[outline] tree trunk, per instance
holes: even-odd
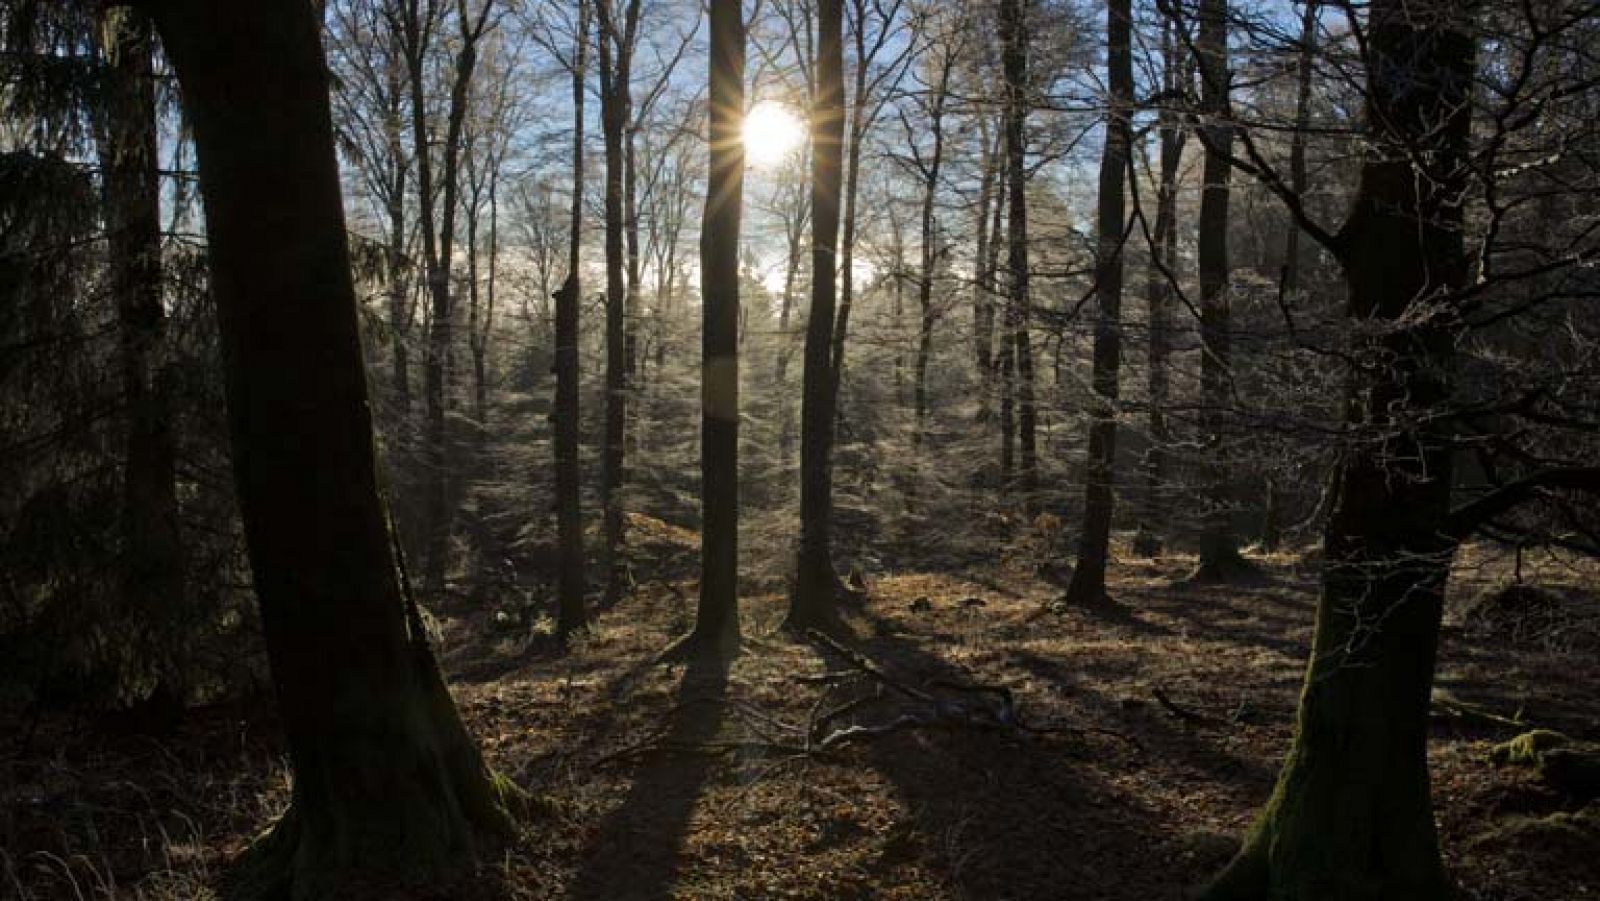
[[[1471,8],[1438,0],[1376,0],[1371,6],[1366,48],[1368,146],[1354,208],[1336,240],[1348,287],[1347,316],[1359,330],[1355,358],[1385,362],[1350,372],[1345,421],[1353,442],[1342,456],[1326,538],[1327,565],[1294,741],[1272,796],[1242,851],[1204,895],[1208,900],[1297,898],[1303,901],[1447,898],[1430,796],[1426,756],[1431,687],[1444,589],[1455,545],[1446,532],[1453,459],[1447,418],[1436,415],[1453,384],[1458,318],[1439,311],[1468,280],[1462,234],[1475,51]]]
[[[602,495],[606,582],[605,597],[607,605],[620,601],[624,576],[622,556],[624,525],[621,493],[625,478],[628,349],[627,340],[628,287],[627,283],[625,190],[626,186],[625,132],[631,117],[631,67],[633,27],[638,3],[629,0],[625,23],[619,27],[611,0],[597,0],[600,17],[601,114],[605,153],[605,185],[604,198],[606,279],[605,326],[606,350],[604,435],[602,461]]]
[[[1165,485],[1168,467],[1168,449],[1173,438],[1165,415],[1170,401],[1170,362],[1174,306],[1170,281],[1177,276],[1176,184],[1184,143],[1184,132],[1179,128],[1176,111],[1166,107],[1158,113],[1160,151],[1156,222],[1152,236],[1146,275],[1146,296],[1148,319],[1147,391],[1149,448],[1144,462],[1145,496],[1140,526],[1134,541],[1134,553],[1153,558],[1162,549],[1161,529],[1170,517]],[[1174,93],[1182,83],[1181,58],[1175,37],[1176,23],[1169,17],[1163,22],[1163,83],[1166,90]]]
[[[831,558],[832,473],[831,460],[836,410],[831,353],[835,312],[842,185],[841,155],[844,132],[842,26],[842,0],[818,0],[816,81],[811,118],[812,295],[804,348],[801,450],[801,533],[796,576],[786,623],[796,629],[832,626],[836,601],[842,589]]]
[[[998,211],[1003,202],[1003,191],[995,189],[1000,171],[998,142],[990,139],[988,116],[980,116],[981,162],[980,189],[976,221],[977,231],[976,266],[974,290],[973,324],[975,351],[975,364],[981,380],[977,419],[985,423],[990,417],[994,380],[994,333],[995,329],[994,284],[995,268],[991,248],[998,246]],[[995,224],[991,228],[991,216]]]
[[[418,197],[430,309],[429,326],[424,362],[424,591],[436,598],[443,598],[453,515],[449,495],[449,438],[446,421],[448,368],[452,351],[454,314],[451,291],[462,129],[468,105],[468,90],[477,60],[477,40],[481,36],[492,0],[486,0],[475,26],[461,7],[460,36],[452,69],[440,177],[435,181],[432,160],[432,134],[428,122],[428,77],[426,60],[436,22],[424,22],[422,16],[434,13],[409,0],[401,11],[402,40],[410,84],[413,137],[418,175]]]
[[[798,280],[810,198],[806,196],[798,208],[785,212],[786,248],[785,277],[778,326],[778,342],[773,377],[773,388],[779,409],[780,430],[779,443],[779,459],[787,466],[793,452],[794,436],[793,407],[788,393],[787,374],[793,350],[790,327],[794,312],[794,297],[795,285]],[[799,191],[809,193],[810,187],[809,175],[803,175]],[[831,313],[828,333],[832,332]]]
[[[1306,157],[1314,57],[1316,46],[1319,3],[1315,0],[1307,0],[1302,19],[1300,57],[1298,62],[1295,125],[1291,138],[1290,153],[1290,190],[1296,197],[1304,197],[1308,184]],[[1265,486],[1265,505],[1261,534],[1261,548],[1269,552],[1277,549],[1282,542],[1284,491],[1276,478],[1268,475]],[[1285,252],[1281,278],[1280,293],[1284,303],[1292,305],[1298,302],[1300,290],[1300,229],[1292,223],[1285,237]]]
[[[701,233],[702,353],[702,576],[696,622],[692,633],[672,651],[678,654],[727,656],[737,652],[740,640],[738,606],[738,459],[739,381],[738,338],[740,266],[739,254],[743,185],[744,153],[740,137],[744,106],[745,28],[739,0],[710,0],[709,113],[710,156]]]
[[[1201,528],[1199,566],[1192,579],[1202,582],[1228,581],[1251,569],[1239,552],[1239,540],[1233,521],[1229,474],[1225,461],[1232,384],[1229,267],[1227,236],[1229,220],[1232,127],[1227,121],[1229,81],[1227,38],[1228,0],[1201,0],[1199,11],[1199,36],[1196,49],[1200,70],[1206,144],[1197,251],[1200,283],[1201,391],[1202,463],[1206,497]]]
[[[98,144],[103,176],[109,271],[120,334],[120,364],[126,408],[122,510],[121,589],[127,624],[138,624],[135,649],[160,688],[179,701],[185,693],[181,655],[185,585],[184,561],[176,486],[175,444],[168,379],[164,378],[167,321],[162,298],[162,261],[157,113],[152,57],[154,41],[150,19],[141,11],[124,8],[102,12],[102,37],[107,65],[104,120]]]
[[[1000,0],[1000,29],[1005,96],[1005,137],[1009,208],[1007,229],[1009,282],[1008,329],[1007,342],[1012,345],[1011,358],[1014,368],[1013,386],[1016,416],[1019,474],[1018,485],[1027,514],[1036,513],[1038,486],[1034,373],[1030,338],[1029,251],[1027,242],[1026,159],[1026,122],[1028,102],[1028,35],[1026,19],[1026,0]]]
[[[290,809],[252,854],[245,875],[259,886],[297,899],[337,897],[358,882],[435,881],[480,859],[486,841],[510,831],[505,804],[514,790],[488,770],[456,712],[425,639],[415,604],[397,568],[396,545],[381,495],[329,110],[327,74],[319,43],[320,22],[309,5],[284,2],[213,4],[195,0],[161,0],[150,5],[181,81],[198,151],[215,295],[222,339],[235,476],[272,671],[295,777]]]
[[[1092,385],[1096,398],[1089,434],[1088,462],[1085,472],[1084,524],[1076,562],[1066,599],[1069,604],[1098,604],[1107,601],[1105,582],[1113,505],[1116,427],[1121,351],[1121,300],[1124,271],[1123,237],[1125,224],[1124,181],[1132,145],[1130,120],[1133,90],[1130,0],[1110,0],[1107,5],[1107,68],[1109,93],[1106,137],[1099,174],[1095,277],[1098,309],[1093,349]]]
[[[579,0],[572,73],[573,135],[572,189],[566,279],[553,296],[555,342],[553,368],[556,379],[553,419],[559,569],[557,635],[562,642],[587,625],[584,597],[586,590],[580,498],[579,446],[579,313],[581,302],[580,259],[582,240],[585,81],[590,14],[589,0]]]
[[[850,99],[848,132],[849,138],[845,156],[843,179],[843,205],[838,260],[839,293],[836,322],[832,332],[831,357],[831,391],[837,409],[839,388],[844,366],[846,341],[854,296],[854,258],[858,195],[862,145],[872,116],[868,95],[871,84],[869,77],[871,64],[878,48],[869,48],[866,32],[867,3],[863,0],[851,0],[855,13],[853,90]]]
[[[930,88],[929,128],[933,143],[928,158],[922,167],[923,195],[920,213],[920,269],[918,283],[919,324],[917,353],[914,371],[914,414],[913,447],[920,448],[924,441],[928,408],[927,373],[933,342],[933,332],[937,319],[933,296],[933,280],[938,259],[936,205],[944,148],[944,115],[949,82],[954,63],[954,49],[942,48],[937,81]]]

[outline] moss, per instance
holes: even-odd
[[[1572,740],[1563,734],[1548,730],[1537,729],[1522,734],[1493,748],[1490,753],[1490,760],[1497,765],[1539,766],[1543,755],[1548,750],[1569,745]]]
[[[1577,742],[1564,735],[1548,730],[1532,730],[1499,745],[1491,751],[1490,758],[1496,765],[1515,765],[1535,768],[1542,780],[1558,793],[1579,801],[1588,801],[1600,796],[1600,745]]]
[[[1486,851],[1501,852],[1513,850],[1551,855],[1563,849],[1576,851],[1587,854],[1600,840],[1600,812],[1591,807],[1575,812],[1560,812],[1543,817],[1513,816],[1471,839],[1466,849],[1473,852]]]

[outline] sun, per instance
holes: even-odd
[[[760,101],[754,105],[746,115],[741,129],[746,160],[751,166],[762,169],[772,169],[784,162],[801,146],[806,137],[805,124],[788,105],[772,101]]]

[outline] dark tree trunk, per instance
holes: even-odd
[[[1006,341],[1012,346],[1011,361],[1014,367],[1013,385],[1016,414],[1018,462],[1018,486],[1028,515],[1036,512],[1038,485],[1034,372],[1030,336],[1029,253],[1027,232],[1026,171],[1026,122],[1028,107],[1028,34],[1026,18],[1026,0],[1000,0],[1000,30],[1005,96],[1005,140],[1009,206],[1007,231],[1009,284]],[[1002,425],[1007,418],[1002,400]]]
[[[572,75],[573,130],[572,195],[570,213],[567,274],[562,286],[554,293],[554,373],[556,382],[554,408],[554,453],[559,562],[557,632],[560,641],[586,626],[584,558],[580,498],[579,437],[579,312],[581,299],[580,260],[582,237],[585,84],[590,8],[588,0],[578,0],[578,32],[575,37]]]
[[[310,5],[286,2],[215,4],[193,0],[161,0],[150,4],[181,82],[198,150],[214,291],[221,332],[236,483],[279,706],[294,772],[291,808],[254,852],[245,875],[293,898],[339,897],[354,881],[435,881],[477,860],[485,842],[510,830],[505,804],[514,789],[491,774],[461,722],[426,642],[417,609],[397,569],[396,545],[382,499],[329,111],[327,69],[319,47],[320,22]]]
[[[181,661],[172,660],[182,643],[185,584],[168,379],[164,377],[167,321],[163,305],[157,108],[152,60],[154,40],[150,20],[142,11],[125,8],[103,12],[102,37],[107,66],[104,120],[99,141],[110,276],[120,334],[120,363],[126,410],[123,482],[121,591],[127,622],[140,624],[135,648],[161,687],[180,700],[185,692]]]
[[[1325,541],[1327,560],[1311,658],[1300,703],[1296,736],[1274,792],[1241,853],[1204,895],[1208,900],[1297,898],[1301,901],[1431,900],[1447,897],[1431,803],[1426,757],[1431,687],[1444,588],[1455,546],[1446,525],[1453,471],[1448,419],[1436,414],[1453,386],[1458,318],[1449,314],[1450,295],[1466,284],[1462,202],[1467,173],[1475,44],[1472,6],[1436,1],[1375,0],[1370,8],[1366,47],[1368,147],[1354,207],[1336,241],[1348,288],[1348,318],[1359,327],[1355,358],[1377,363],[1351,372],[1345,419],[1352,440],[1341,459]]]
[[[1130,120],[1133,90],[1130,0],[1110,0],[1107,5],[1107,68],[1109,88],[1107,130],[1099,174],[1095,279],[1098,308],[1093,349],[1092,387],[1096,396],[1088,438],[1083,529],[1076,562],[1066,599],[1069,604],[1098,604],[1107,601],[1105,582],[1113,505],[1116,423],[1121,355],[1121,301],[1124,271],[1123,237],[1125,222],[1124,182],[1132,144]]]
[[[976,271],[973,309],[975,360],[981,382],[978,410],[978,421],[985,422],[990,418],[995,371],[994,348],[995,318],[995,250],[998,246],[1000,209],[1004,202],[1004,188],[996,189],[1000,174],[998,131],[995,140],[990,139],[987,116],[979,116],[980,138],[982,145],[980,189],[976,222],[977,228]]]
[[[835,311],[842,184],[841,155],[844,132],[842,26],[842,0],[818,0],[816,79],[811,118],[812,295],[804,348],[801,449],[801,533],[795,584],[792,592],[786,624],[797,629],[831,626],[841,586],[831,558],[832,471],[831,464],[836,395],[833,389],[831,350]]]
[[[390,162],[387,181],[385,203],[388,231],[385,257],[392,350],[391,380],[403,429],[408,423],[412,404],[410,377],[410,332],[414,306],[411,297],[411,276],[407,259],[408,229],[406,211],[406,196],[411,170],[403,146],[403,66],[391,53],[385,73],[388,87],[384,124]]]
[[[1200,73],[1206,147],[1197,250],[1200,288],[1201,390],[1204,483],[1206,496],[1201,529],[1199,567],[1192,578],[1204,582],[1228,581],[1251,568],[1239,551],[1239,539],[1233,521],[1228,469],[1222,456],[1226,451],[1232,383],[1229,266],[1227,237],[1232,166],[1229,160],[1233,131],[1227,120],[1229,83],[1227,37],[1229,0],[1202,0],[1199,7],[1199,35],[1196,48]]]
[[[1148,317],[1147,391],[1149,448],[1144,462],[1145,496],[1140,525],[1134,541],[1134,553],[1154,557],[1162,548],[1161,530],[1170,517],[1165,485],[1169,463],[1168,452],[1172,437],[1166,416],[1170,400],[1170,362],[1174,307],[1170,280],[1176,277],[1177,254],[1176,203],[1177,174],[1184,145],[1184,132],[1179,128],[1176,112],[1169,107],[1158,113],[1160,151],[1156,222],[1151,239],[1146,277],[1146,301]],[[1174,34],[1176,23],[1169,18],[1163,22],[1163,84],[1168,92],[1175,92],[1182,83],[1180,54]]]
[[[853,267],[857,221],[857,205],[862,147],[872,116],[872,108],[869,101],[871,63],[881,45],[870,47],[866,36],[866,20],[868,5],[864,0],[851,0],[855,16],[853,89],[849,108],[848,143],[845,153],[843,180],[843,206],[838,257],[839,296],[836,322],[832,331],[830,391],[836,408],[845,358],[846,341],[854,297],[854,274]]]
[[[629,354],[627,319],[629,300],[626,249],[626,135],[631,116],[631,65],[639,0],[628,0],[620,24],[611,0],[597,0],[600,27],[599,54],[601,73],[601,114],[605,153],[605,180],[604,203],[606,283],[605,324],[606,348],[604,434],[602,460],[602,495],[607,605],[619,601],[623,590],[624,568],[622,557],[624,522],[621,494],[626,476],[625,471]]]
[[[1302,19],[1300,57],[1298,63],[1295,127],[1292,133],[1290,148],[1290,190],[1296,197],[1304,197],[1308,184],[1306,157],[1314,57],[1316,46],[1319,3],[1315,0],[1307,0]],[[1264,510],[1261,534],[1261,547],[1267,551],[1275,551],[1282,542],[1284,493],[1277,479],[1270,476],[1266,479]],[[1300,229],[1292,223],[1285,238],[1285,252],[1279,292],[1285,304],[1298,303],[1300,291]]]
[[[946,48],[938,51],[941,55],[936,83],[930,86],[928,127],[933,143],[927,159],[921,163],[923,194],[920,215],[920,263],[918,281],[919,320],[917,354],[914,369],[913,395],[915,419],[912,444],[919,449],[924,441],[928,411],[927,371],[931,356],[934,330],[937,318],[933,295],[933,280],[939,256],[936,213],[936,207],[944,150],[944,118],[949,82],[954,65],[953,50]]]
[[[740,641],[738,606],[738,454],[739,386],[738,333],[739,308],[739,255],[744,156],[740,135],[744,106],[745,28],[739,0],[710,0],[709,119],[710,156],[701,233],[702,337],[702,574],[696,622],[692,633],[674,649],[678,654],[726,656],[737,652]]]

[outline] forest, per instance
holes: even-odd
[[[0,0],[0,898],[39,899],[1082,899],[1086,901],[1566,901],[1600,896],[1600,6],[1582,0]]]

